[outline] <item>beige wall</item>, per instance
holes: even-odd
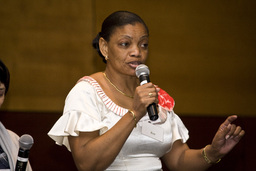
[[[114,10],[130,10],[140,15],[146,22],[150,30],[150,56],[148,62],[151,72],[151,81],[157,84],[173,96],[176,101],[175,113],[193,115],[209,114],[224,115],[228,114],[251,115],[256,115],[255,103],[256,91],[256,55],[255,46],[256,42],[255,1],[235,1],[231,2],[221,1],[206,2],[202,0],[194,2],[190,1],[148,0],[129,0],[124,1],[116,0],[52,1],[6,1],[0,1],[0,10],[1,14],[0,21],[0,57],[9,67],[11,74],[11,85],[7,100],[4,105],[4,109],[26,111],[61,111],[67,94],[78,78],[103,69],[104,67],[100,59],[91,47],[91,41],[99,30],[102,20]]]

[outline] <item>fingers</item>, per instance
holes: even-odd
[[[150,82],[138,87],[137,87],[136,91],[137,90],[138,97],[139,97],[141,102],[145,104],[147,106],[152,103],[154,102],[154,103],[158,104],[158,93],[160,90],[160,88],[159,88],[152,83]]]
[[[145,84],[141,86],[143,93],[142,93],[144,97],[149,98],[153,98],[157,97],[158,93],[158,91],[161,89],[155,86],[155,85],[150,82],[150,83]]]
[[[157,86],[159,85],[154,85],[154,87],[156,88],[157,94],[160,90],[161,89]]]
[[[238,141],[240,140],[245,133],[244,129],[243,131],[242,128],[239,126],[235,126],[237,125],[233,124],[229,127],[230,129],[226,136],[225,135],[225,139],[234,139]]]
[[[233,116],[229,116],[225,121],[223,124],[227,126],[229,126],[227,125],[231,123],[238,118],[237,117],[236,115],[235,115],[231,115]]]
[[[233,124],[231,125],[230,123],[227,127],[226,131],[227,129],[226,133],[227,131],[227,133],[225,137],[225,139],[229,139],[233,134],[236,128],[237,127]]]
[[[153,99],[153,103],[154,101],[157,105],[158,103],[158,93],[160,90],[160,88],[159,88],[154,85],[152,85],[154,86],[150,88],[145,92],[149,91],[148,96],[146,94],[146,98],[150,99],[152,101]]]
[[[221,130],[219,131],[224,131],[224,129],[226,129],[231,123],[237,119],[237,116],[235,115],[231,115],[233,116],[229,116],[221,125],[219,129]]]
[[[239,142],[241,138],[245,135],[245,131],[243,130],[242,129],[238,135],[234,137],[234,140],[238,142],[238,140]]]
[[[223,123],[220,127],[219,130],[221,133],[222,131],[225,136],[226,141],[227,140],[230,139],[234,139],[238,141],[240,140],[245,133],[245,131],[239,126],[234,125],[236,124],[232,124],[233,121],[237,119],[237,116],[235,115],[231,115],[233,116],[229,116]]]

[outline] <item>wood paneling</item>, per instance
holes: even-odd
[[[100,24],[107,15],[117,10],[128,10],[139,14],[146,22],[150,31],[150,54],[148,62],[151,72],[151,80],[172,95],[176,102],[175,112],[190,115],[223,115],[234,114],[256,116],[255,104],[256,90],[256,53],[255,49],[256,37],[256,24],[255,19],[256,13],[254,9],[256,2],[252,0],[231,2],[219,1],[210,2],[201,0],[196,2],[192,1],[142,0],[125,0],[121,2],[116,0],[66,1],[48,1],[36,2],[29,0],[25,1],[0,1],[0,16],[0,58],[4,60],[10,69],[12,77],[10,91],[3,107],[8,110],[43,111],[61,111],[63,106],[66,95],[80,77],[103,69],[104,65],[91,47],[91,41],[100,29]]]
[[[3,107],[8,110],[29,111],[61,111],[63,107],[64,101],[67,94],[79,78],[94,71],[92,50],[91,46],[92,34],[92,12],[91,1],[29,1],[0,1],[0,9],[2,13],[0,20],[1,25],[0,30],[0,57],[6,64],[9,68],[11,75],[10,89]]]

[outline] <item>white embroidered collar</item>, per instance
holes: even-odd
[[[86,81],[90,83],[95,89],[98,95],[99,95],[103,102],[109,110],[110,110],[116,114],[120,116],[124,116],[128,111],[128,109],[122,107],[113,102],[105,93],[102,88],[96,80],[89,76],[85,76],[78,81],[78,82],[82,81]]]

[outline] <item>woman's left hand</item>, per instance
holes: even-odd
[[[244,135],[245,133],[245,131],[239,126],[237,126],[234,124],[231,123],[237,119],[237,116],[235,115],[231,115],[233,116],[229,116],[220,126],[212,141],[211,147],[210,147],[213,153],[214,152],[217,156],[214,156],[220,158],[221,158],[231,151]]]

